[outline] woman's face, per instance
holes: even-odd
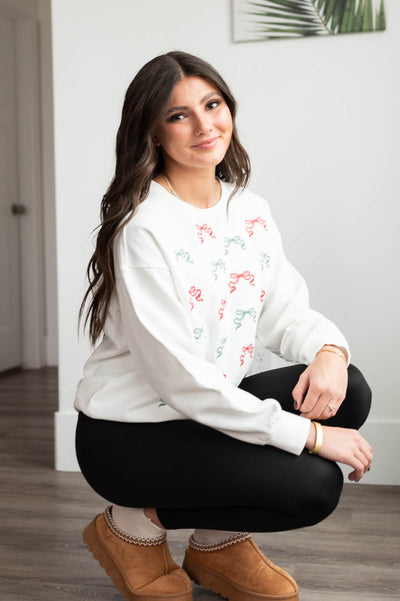
[[[182,79],[176,84],[169,104],[156,131],[155,140],[162,148],[166,171],[172,163],[191,168],[214,167],[222,161],[230,144],[232,133],[232,118],[228,106],[219,90],[202,78],[190,76]]]

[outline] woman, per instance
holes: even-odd
[[[336,460],[353,467],[350,480],[359,481],[372,461],[371,447],[357,431],[368,415],[371,392],[359,371],[349,364],[349,348],[344,337],[331,321],[309,308],[306,285],[283,255],[280,237],[265,200],[245,189],[250,173],[249,159],[238,139],[235,124],[236,105],[228,86],[209,64],[184,52],[171,52],[150,61],[139,71],[127,90],[117,141],[116,173],[102,203],[102,223],[88,270],[90,284],[80,311],[90,297],[88,314],[91,342],[103,338],[85,365],[85,376],[79,383],[75,404],[79,414],[76,442],[78,459],[84,476],[95,491],[113,503],[84,530],[84,541],[127,600],[191,599],[191,579],[233,601],[298,600],[298,586],[292,577],[265,558],[247,531],[273,532],[317,524],[336,508],[342,488],[342,476]],[[248,376],[257,343],[297,365]],[[171,559],[166,542],[166,529],[193,528],[182,569]]]

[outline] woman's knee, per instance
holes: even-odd
[[[304,493],[299,506],[299,510],[303,512],[306,525],[310,526],[318,523],[324,520],[334,511],[338,504],[343,486],[343,475],[341,470],[337,464],[319,457],[312,457],[313,465],[309,472],[308,480],[304,489]]]
[[[360,428],[367,418],[370,410],[372,393],[370,388],[363,375],[358,368],[351,364],[348,369],[348,385],[346,399],[348,417],[351,423],[347,424],[347,427],[358,429]]]

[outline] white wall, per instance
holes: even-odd
[[[233,44],[231,33],[231,6],[229,0],[173,0],[142,3],[129,0],[52,0],[55,128],[60,362],[60,405],[57,417],[57,468],[74,470],[73,433],[75,418],[72,408],[75,389],[90,348],[85,337],[78,342],[76,334],[78,308],[85,288],[84,271],[93,248],[90,232],[98,223],[100,200],[113,173],[115,137],[125,90],[138,69],[153,56],[175,48],[198,54],[213,63],[227,80],[239,102],[239,131],[253,161],[252,188],[268,197],[286,242],[287,255],[307,279],[313,306],[332,318],[345,332],[353,349],[353,361],[363,370],[374,391],[374,406],[366,434],[375,447],[375,462],[366,482],[400,484],[399,463],[391,460],[399,451],[400,409],[395,375],[400,358],[395,334],[399,331],[398,303],[399,291],[398,241],[399,205],[396,201],[399,146],[399,76],[394,62],[400,51],[400,38],[394,25],[400,21],[400,2],[386,0],[388,28],[387,32],[284,41]]]

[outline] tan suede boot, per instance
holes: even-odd
[[[213,591],[232,601],[298,601],[299,589],[294,579],[282,569],[274,565],[265,557],[249,535],[245,533],[234,536],[219,544],[208,546],[200,545],[191,538],[185,556],[183,567],[195,583]]]
[[[186,573],[172,559],[166,539],[166,533],[154,539],[141,539],[129,536],[118,529],[112,519],[110,507],[103,514],[99,514],[83,531],[83,539],[87,547],[105,570],[127,601],[192,601],[192,584]]]

